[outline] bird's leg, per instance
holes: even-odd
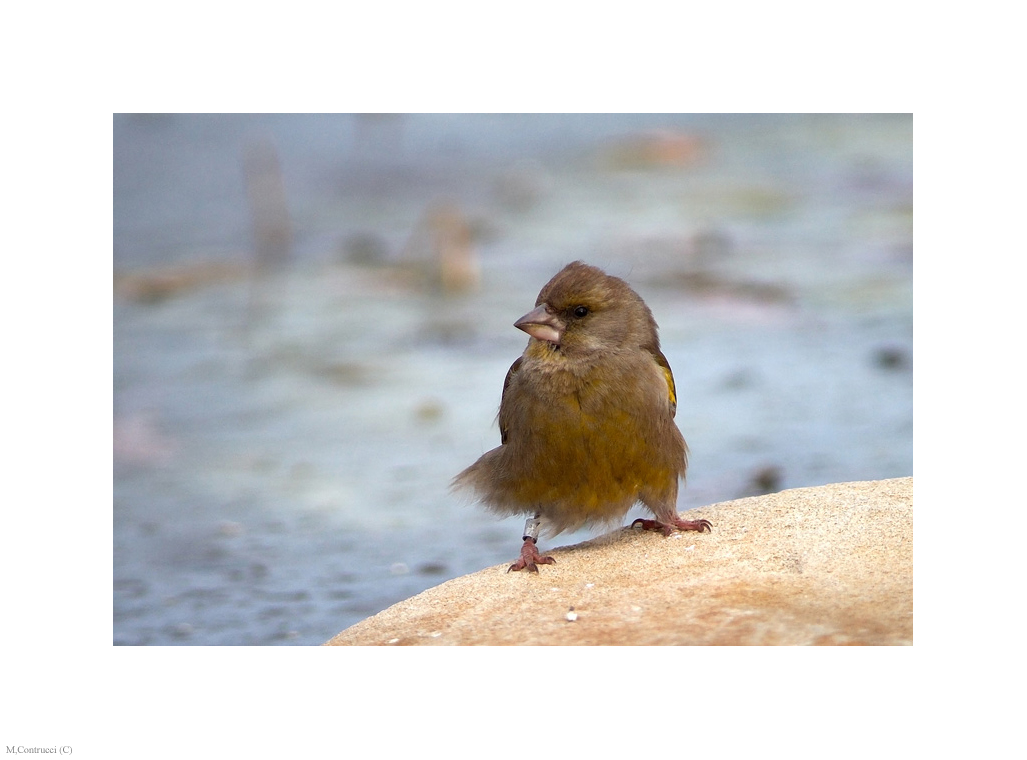
[[[536,545],[540,523],[540,515],[536,514],[535,516],[526,520],[523,538],[524,542],[522,546],[519,559],[509,567],[507,572],[526,569],[530,572],[538,573],[537,564],[555,564],[556,560],[551,557],[539,555]]]
[[[676,515],[666,522],[658,520],[636,519],[631,526],[633,529],[636,525],[640,525],[644,530],[660,530],[666,536],[671,535],[675,530],[688,531],[711,532],[712,526],[708,520],[702,519],[695,521],[688,521],[679,519]]]

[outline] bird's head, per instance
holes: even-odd
[[[536,302],[536,308],[513,324],[537,340],[546,342],[564,354],[571,355],[630,348],[642,348],[659,351],[657,326],[650,310],[624,280],[606,274],[598,268],[576,261],[566,266],[543,287]]]

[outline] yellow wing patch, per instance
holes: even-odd
[[[664,375],[668,385],[669,400],[672,406],[676,408],[677,401],[676,400],[676,389],[672,373],[668,366],[663,368]]]
[[[661,351],[657,351],[653,354],[655,360],[662,370],[668,387],[668,398],[671,409],[672,417],[676,415],[677,398],[676,395],[676,387],[672,372],[668,361]]]

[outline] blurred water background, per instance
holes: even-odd
[[[628,280],[653,309],[679,389],[678,423],[692,451],[687,482],[678,509],[794,487],[913,474],[913,123],[909,115],[362,115],[114,115],[114,233],[113,608],[115,644],[316,644],[393,603],[453,577],[516,558],[523,519],[500,520],[447,493],[450,478],[499,441],[494,421],[505,372],[527,341],[511,323],[531,308],[540,288],[563,264],[580,258]],[[552,545],[574,543],[590,533],[560,535]]]

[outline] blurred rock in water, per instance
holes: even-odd
[[[368,266],[383,265],[387,263],[389,254],[388,245],[382,236],[374,233],[363,232],[352,234],[345,239],[341,246],[342,260],[354,264]]]
[[[873,357],[874,364],[879,368],[888,371],[897,371],[904,370],[910,367],[911,361],[907,350],[901,346],[891,345],[879,346],[874,350]]]
[[[670,129],[654,130],[620,139],[605,147],[599,154],[600,164],[606,168],[616,170],[631,170],[663,168],[678,168],[687,167],[696,163],[704,156],[706,147],[704,141],[697,135]]]
[[[281,267],[290,260],[292,233],[284,182],[278,154],[273,143],[268,139],[258,139],[247,145],[244,157],[244,167],[253,225],[253,242],[257,271],[261,273]]]
[[[412,267],[422,275],[426,287],[432,289],[439,288],[444,294],[451,295],[474,291],[479,287],[481,278],[480,267],[474,231],[458,206],[452,203],[436,203],[429,207],[422,219],[418,222],[401,254],[401,264]]]
[[[776,492],[781,489],[783,478],[783,469],[775,465],[768,465],[760,468],[752,473],[745,495],[750,496],[755,496],[764,495]]]
[[[114,292],[116,296],[144,304],[156,304],[205,286],[241,280],[250,273],[251,268],[244,264],[225,261],[199,261],[181,263],[158,268],[114,274]]]

